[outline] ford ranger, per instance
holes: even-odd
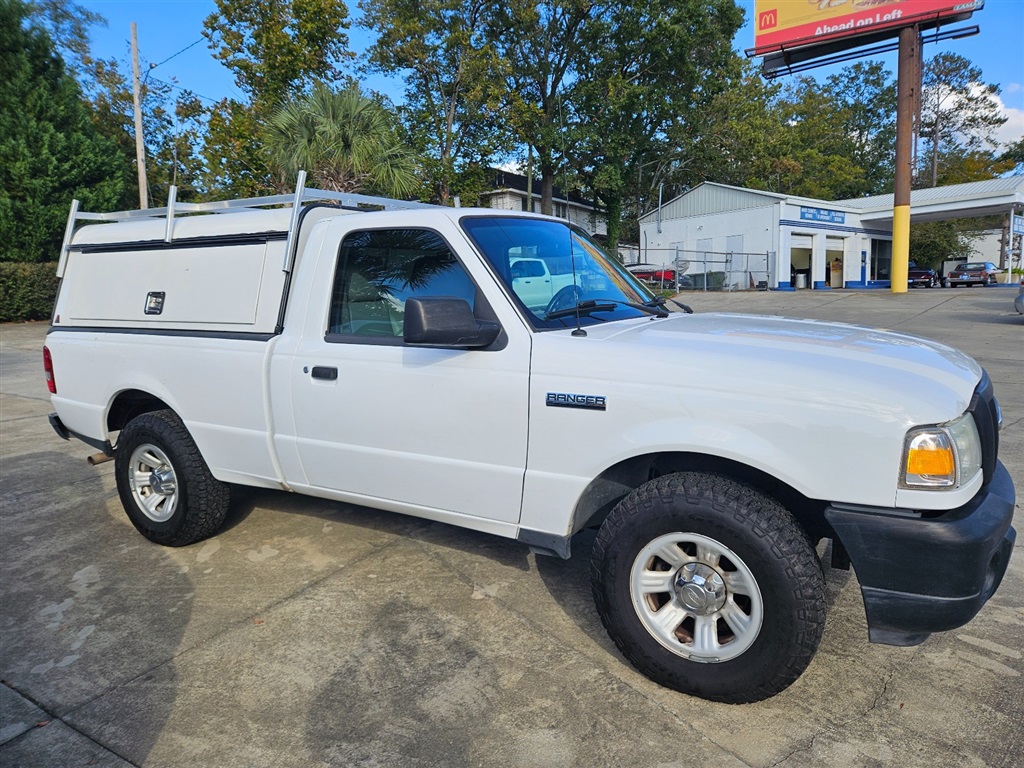
[[[825,628],[825,585],[819,552],[831,552],[830,565],[856,569],[871,641],[906,646],[968,622],[998,587],[1012,550],[1014,488],[997,456],[1001,415],[989,377],[973,359],[953,348],[912,336],[841,324],[727,314],[689,314],[657,297],[581,230],[558,219],[531,214],[429,206],[304,189],[302,175],[296,195],[202,204],[174,204],[157,210],[89,214],[72,207],[59,267],[61,282],[44,353],[55,431],[95,447],[94,462],[114,458],[117,488],[128,518],[143,536],[161,545],[187,546],[219,532],[235,485],[273,488],[401,513],[517,539],[537,553],[568,558],[576,532],[597,527],[591,574],[597,610],[612,639],[634,666],[662,685],[708,699],[739,704],[769,697],[789,686],[808,666]],[[565,280],[556,290],[526,283],[530,276]]]

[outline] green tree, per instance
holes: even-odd
[[[174,95],[175,85],[147,75],[143,80],[140,93],[150,206],[159,206],[165,204],[171,184],[178,186],[178,199],[184,202],[199,199],[203,193],[205,169],[199,152],[206,117],[195,96],[187,91]],[[114,59],[93,61],[91,71],[85,80],[90,86],[88,97],[93,122],[101,133],[115,142],[124,156],[134,162],[135,148],[132,86],[127,71],[129,66]],[[136,175],[132,172],[128,181],[132,187],[136,185]],[[147,69],[144,58],[141,67]],[[137,198],[127,204],[136,204]]]
[[[568,90],[567,105],[573,118],[567,150],[574,166],[605,205],[608,221],[608,248],[615,252],[624,207],[644,166],[653,166],[647,176],[654,184],[664,172],[685,167],[692,160],[693,134],[699,115],[728,84],[731,75],[739,71],[739,62],[730,44],[744,17],[732,0],[650,0],[640,3],[615,0],[597,8],[580,32],[586,59]]]
[[[563,104],[568,86],[589,63],[589,53],[586,48],[584,29],[594,18],[599,4],[593,0],[545,0],[539,3],[528,0],[511,0],[496,7],[494,23],[489,33],[489,39],[508,66],[506,78],[507,90],[513,97],[508,112],[509,124],[522,145],[532,147],[536,152],[540,180],[542,213],[551,215],[555,175],[564,161],[563,147],[567,140],[564,135],[566,110]]]
[[[107,26],[107,20],[101,15],[69,0],[33,0],[27,3],[28,18],[48,33],[54,46],[64,60],[67,67],[80,79],[91,72],[93,61],[90,50],[89,28],[93,26]]]
[[[865,169],[856,162],[847,130],[852,118],[850,106],[837,100],[831,91],[808,76],[800,79],[787,90],[780,103],[785,131],[790,139],[789,158],[799,170],[780,178],[779,192],[825,199],[841,199],[859,196],[871,191]]]
[[[333,92],[324,85],[314,86],[311,93],[287,104],[275,113],[262,133],[270,166],[283,182],[294,177],[300,169],[306,169],[317,186],[331,190],[403,197],[413,194],[420,184],[416,159],[396,134],[394,117],[377,102],[363,95],[358,86],[352,85],[342,92]]]
[[[717,94],[697,117],[694,141],[691,150],[693,169],[690,177],[694,182],[709,181],[739,186],[764,188],[771,183],[776,159],[787,152],[780,144],[786,139],[778,101],[781,84],[765,81],[755,64],[745,61],[738,76],[730,80],[729,86]]]
[[[459,178],[473,164],[486,164],[508,141],[506,98],[503,63],[486,37],[496,6],[483,0],[361,0],[362,25],[378,34],[369,50],[371,71],[402,75],[405,80],[405,100],[401,110],[414,144],[425,157],[429,199],[446,205]]]
[[[1012,172],[1014,168],[1013,160],[990,149],[978,149],[968,150],[958,147],[948,152],[940,152],[938,159],[937,185],[941,186],[987,180]]]
[[[910,229],[910,260],[920,266],[927,266],[940,269],[943,261],[959,259],[971,259],[974,253],[973,244],[979,235],[976,231],[978,224],[977,220],[965,219],[954,219],[942,221],[916,223]]]
[[[864,170],[864,187],[853,194],[881,194],[891,191],[894,180],[894,171],[896,127],[896,82],[891,73],[880,62],[857,62],[828,78],[822,90],[837,108],[841,126],[841,139],[845,145],[845,155],[856,166]],[[839,145],[835,150],[842,151],[844,147]]]
[[[203,187],[214,197],[247,197],[263,195],[276,191],[272,176],[260,138],[260,132],[265,122],[249,105],[234,99],[224,99],[208,109],[205,135],[201,151],[204,167]]]
[[[330,81],[339,78],[338,65],[349,56],[347,35],[342,31],[349,28],[347,5],[341,0],[216,0],[217,10],[204,21],[204,35],[210,42],[215,57],[234,73],[236,85],[244,92],[258,115],[265,115],[285,101],[293,92],[305,89],[317,81]]]
[[[1024,135],[1021,138],[1006,145],[999,159],[1009,164],[1012,172],[1019,174],[1024,172]]]
[[[221,195],[248,196],[263,194],[275,188],[259,139],[260,128],[293,93],[306,91],[316,82],[331,81],[339,77],[339,65],[349,57],[347,35],[342,31],[349,27],[347,6],[340,0],[217,0],[217,10],[204,21],[204,35],[210,42],[215,57],[234,73],[236,83],[247,100],[225,99],[209,108],[202,155],[205,165],[204,187]]]
[[[19,0],[0,0],[0,72],[4,72],[4,86],[0,91],[0,261],[43,261],[57,258],[71,198],[78,198],[86,210],[109,210],[117,207],[125,195],[126,161],[112,142],[98,133],[81,98],[79,87],[64,65],[46,31],[28,24],[28,6]]]
[[[923,73],[921,136],[927,141],[930,174],[922,172],[922,176],[930,175],[931,186],[937,186],[940,180],[940,159],[962,153],[995,148],[994,130],[1006,122],[994,97],[1001,92],[997,85],[984,83],[981,69],[962,56],[950,53],[941,53],[926,62]]]
[[[102,135],[112,140],[126,158],[135,158],[132,88],[129,77],[130,65],[121,60],[92,58],[88,31],[94,26],[106,26],[106,19],[68,0],[38,0],[29,4],[31,20],[48,31],[58,51],[71,66],[90,108],[92,121]],[[202,165],[198,152],[205,121],[195,96],[186,92],[174,97],[175,83],[157,80],[145,60],[143,47],[141,100],[151,205],[163,205],[171,184],[178,186],[178,199],[185,201],[197,199],[201,195]],[[125,182],[134,187],[136,175],[130,172]],[[125,199],[122,208],[136,204],[135,198]],[[142,28],[143,43],[147,29]]]

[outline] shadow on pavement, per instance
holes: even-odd
[[[47,728],[63,728],[62,721],[136,764],[144,763],[174,706],[174,658],[190,618],[191,580],[165,551],[126,534],[131,530],[118,505],[116,516],[107,510],[111,495],[104,489],[102,476],[83,461],[58,452],[46,451],[4,457],[0,462],[0,515],[4,550],[0,568],[4,599],[0,638],[3,651],[2,681],[23,697],[35,703],[53,718],[40,727],[31,727],[0,746],[0,762],[16,765],[23,754],[30,764],[60,764],[60,756],[50,753],[53,763],[37,762],[46,753]],[[118,702],[118,710],[132,712],[131,718],[96,719],[96,701],[102,698]],[[156,675],[162,680],[159,686],[132,685],[128,694],[122,686]],[[88,723],[76,723],[83,707],[90,710]],[[69,749],[86,744],[71,738]]]

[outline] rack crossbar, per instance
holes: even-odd
[[[294,193],[195,203],[177,202],[177,187],[170,188],[167,206],[159,208],[105,212],[89,212],[79,210],[79,200],[73,200],[57,270],[57,276],[63,278],[76,223],[80,221],[103,222],[117,222],[166,219],[165,242],[173,242],[173,226],[175,218],[183,214],[224,214],[250,212],[276,206],[292,208],[284,266],[285,272],[290,269],[294,239],[293,229],[297,228],[299,208],[308,203],[331,201],[346,209],[370,212],[436,208],[437,206],[416,201],[406,201],[376,196],[303,187],[307,175],[301,170]]]

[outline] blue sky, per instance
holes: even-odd
[[[94,28],[92,37],[93,55],[104,58],[117,58],[129,63],[130,22],[138,23],[140,54],[143,62],[160,63],[149,75],[191,90],[201,97],[214,101],[227,96],[240,96],[234,85],[232,75],[214,59],[204,41],[175,56],[181,50],[200,39],[203,20],[216,8],[213,0],[79,0],[80,4],[103,15],[110,22],[107,28]],[[925,45],[926,57],[947,50],[965,56],[981,68],[987,82],[995,82],[1002,87],[1001,101],[1010,120],[1001,132],[1000,139],[1011,140],[1024,135],[1024,0],[986,0],[985,7],[968,22],[980,26],[980,34],[970,38]],[[735,48],[740,51],[753,46],[752,18],[755,0],[736,0],[746,13],[747,22],[734,41]],[[402,92],[401,81],[377,77],[368,82],[369,86],[400,101]],[[349,31],[350,47],[359,54],[369,43],[367,32],[354,28]],[[892,71],[895,67],[895,52],[879,57]],[[841,66],[814,71],[815,76],[824,77],[838,71]],[[356,1],[349,2],[350,14],[357,13]]]

